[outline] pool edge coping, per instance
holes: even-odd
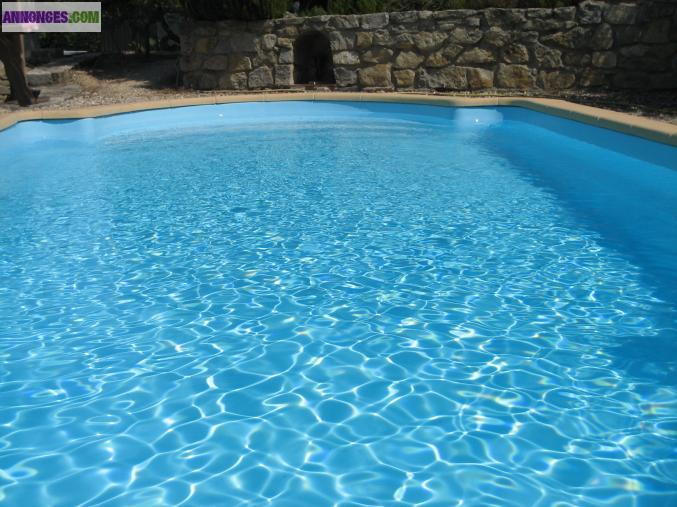
[[[251,102],[306,101],[394,102],[399,103],[433,105],[449,107],[477,107],[508,106],[524,108],[583,123],[677,147],[677,125],[624,113],[577,104],[560,99],[521,97],[467,97],[406,93],[323,92],[262,92],[257,93],[225,95],[135,102],[95,106],[58,110],[37,110],[15,111],[0,115],[0,132],[20,122],[35,120],[62,120],[92,118],[135,112],[193,106]]]

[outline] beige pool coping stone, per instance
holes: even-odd
[[[198,97],[115,104],[58,110],[25,110],[0,114],[0,132],[19,122],[33,120],[74,119],[91,118],[140,111],[191,106],[249,102],[295,101],[346,101],[369,102],[391,102],[434,105],[452,107],[476,107],[509,106],[524,108],[632,135],[677,147],[677,125],[623,113],[573,103],[558,99],[522,97],[469,97],[408,93],[322,92],[267,92],[225,95],[213,95]]]

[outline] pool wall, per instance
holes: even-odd
[[[414,104],[457,108],[474,107],[494,108],[501,106],[522,108],[646,139],[660,143],[677,146],[677,125],[612,111],[570,103],[566,101],[555,99],[516,97],[460,97],[406,93],[362,93],[340,92],[280,92],[228,95],[213,95],[202,97],[146,102],[138,102],[62,110],[27,110],[0,115],[0,132],[20,122],[35,120],[69,120],[102,117],[132,112],[179,108],[193,106],[256,102],[306,101],[361,102]],[[0,144],[8,142],[6,137],[0,139]]]

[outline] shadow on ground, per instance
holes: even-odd
[[[104,54],[91,61],[82,64],[78,68],[98,80],[124,82],[129,81],[136,82],[137,86],[152,89],[176,88],[177,84],[178,62],[176,53],[154,54],[150,57],[141,55],[119,54]]]

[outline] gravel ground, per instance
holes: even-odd
[[[31,108],[46,109],[65,109],[88,106],[204,96],[219,94],[238,93],[225,91],[201,92],[177,87],[177,60],[175,56],[164,55],[148,58],[126,55],[101,57],[87,67],[73,70],[66,82],[42,87],[41,98],[47,99]],[[666,91],[638,91],[616,92],[565,91],[557,94],[537,93],[523,93],[505,90],[494,90],[475,93],[456,93],[447,95],[470,96],[522,96],[559,98],[578,103],[657,119],[677,124],[677,89]],[[0,113],[21,109],[15,104],[0,104]]]

